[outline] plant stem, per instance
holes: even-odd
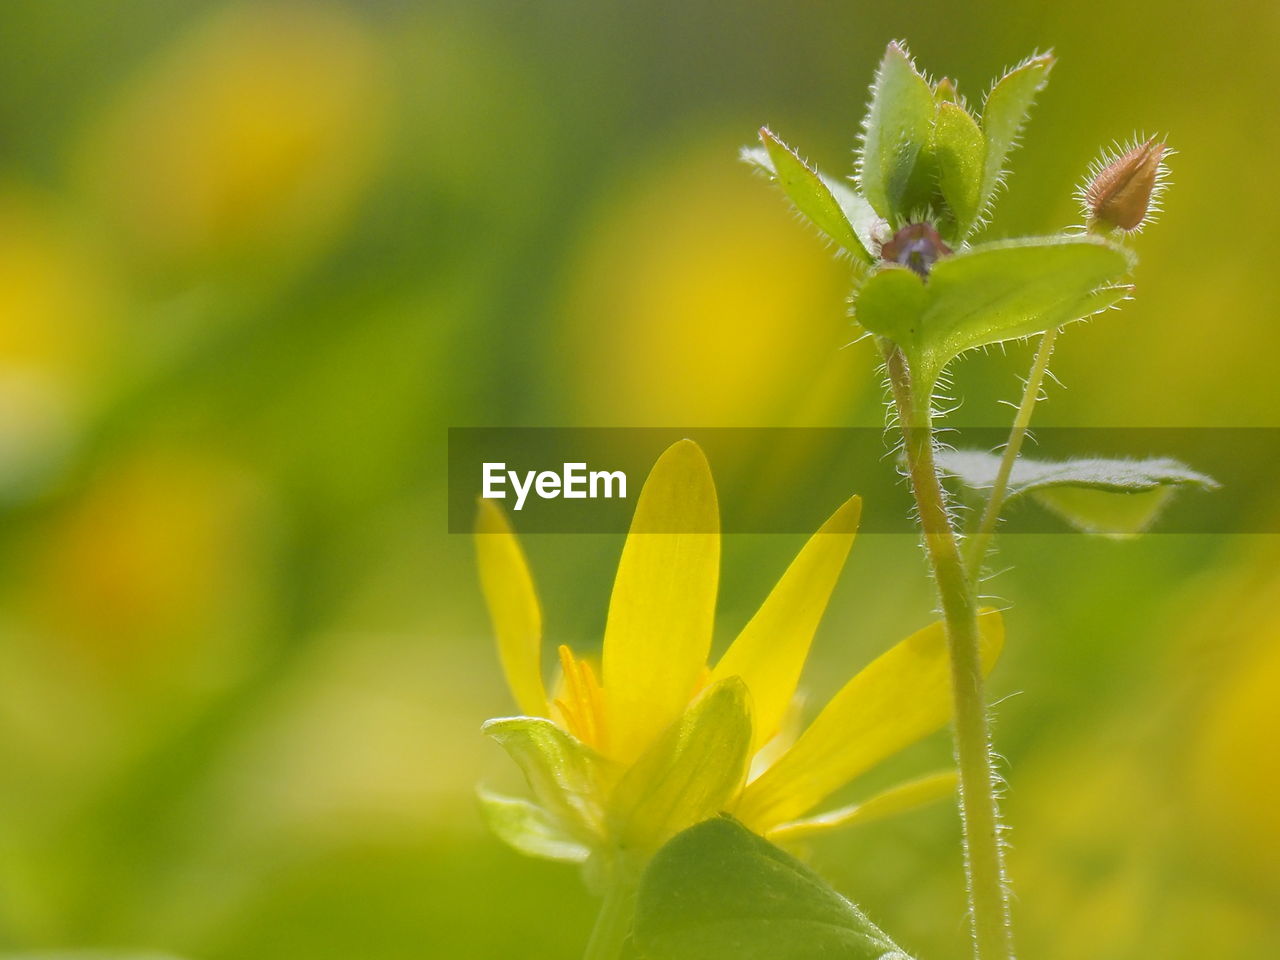
[[[584,960],[619,960],[633,923],[638,883],[628,873],[626,877],[616,876],[607,886],[599,913],[584,955]]]
[[[908,471],[922,529],[924,543],[945,620],[950,655],[954,708],[954,746],[959,778],[967,885],[976,960],[1010,960],[1014,957],[1004,870],[994,772],[991,765],[990,735],[984,691],[976,597],[962,559],[934,459],[934,436],[929,399],[915,396],[905,355],[898,348],[882,341],[893,396],[904,433]]]
[[[966,568],[970,580],[976,580],[979,574],[1004,505],[1011,473],[1019,454],[1036,404],[1059,329],[1053,328],[1044,333],[1040,342],[991,492],[985,506],[978,529],[966,545]]]

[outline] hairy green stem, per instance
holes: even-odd
[[[618,960],[622,957],[625,944],[633,924],[638,883],[629,872],[626,876],[616,876],[607,886],[599,913],[584,955],[584,960]]]
[[[984,691],[976,595],[962,558],[935,462],[932,414],[928,399],[915,396],[905,355],[890,343],[882,342],[891,388],[904,434],[906,458],[912,491],[917,504],[924,543],[946,625],[952,674],[954,748],[958,770],[967,885],[976,960],[1010,960],[1014,958],[994,774],[991,763],[990,735]]]
[[[1004,504],[1012,471],[1020,452],[1041,388],[1054,347],[1058,328],[1052,328],[1043,334],[1018,408],[995,480],[984,508],[979,527],[966,545],[965,558],[968,577],[976,581],[984,562]]]

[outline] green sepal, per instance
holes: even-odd
[[[1007,157],[1016,145],[1030,109],[1038,93],[1044,86],[1055,61],[1051,52],[1032,56],[1017,65],[996,82],[986,97],[982,117],[982,128],[985,138],[985,152],[980,199],[980,212],[986,213],[1003,178]]]
[[[928,397],[945,365],[965,350],[1032,335],[1093,314],[1123,299],[1129,290],[1119,284],[1133,267],[1133,256],[1121,247],[1095,238],[1061,236],[977,245],[935,262],[926,281],[908,269],[889,265],[863,283],[855,304],[856,318],[864,328],[897,344],[907,356],[918,397]]]
[[[752,727],[748,689],[742,679],[734,675],[708,688],[690,705],[681,718],[657,740],[623,776],[614,791],[610,804],[610,832],[622,850],[651,852],[676,833],[721,812],[744,783],[750,758]]]
[[[981,213],[985,137],[977,123],[964,107],[949,101],[942,101],[938,105],[933,134],[932,152],[938,177],[938,188],[954,223],[949,234],[961,239],[969,233]]]
[[[601,782],[606,761],[589,748],[544,717],[513,717],[490,720],[483,725],[482,731],[502,745],[521,768],[538,803],[575,840],[591,846],[600,836],[603,815],[598,801],[602,791]]]
[[[1133,536],[1148,529],[1179,487],[1218,488],[1216,480],[1171,458],[1120,459],[1116,458],[1083,458],[1061,461],[1044,461],[1019,457],[1011,472],[1006,494],[1006,502],[1026,494],[1082,532],[1121,537]],[[936,457],[939,468],[973,490],[988,490],[994,485],[1001,459],[998,455],[978,450],[939,450]]]
[[[798,211],[828,238],[860,263],[869,264],[874,263],[875,235],[883,222],[866,200],[847,184],[823,174],[802,161],[796,152],[765,128],[760,133],[764,147],[743,147],[740,154],[743,161],[766,174],[780,186]]]
[[[528,856],[562,862],[584,863],[592,852],[587,846],[575,840],[547,810],[527,800],[500,795],[480,788],[476,792],[486,824],[494,835],[517,851]]]
[[[673,838],[654,858],[643,876],[637,902],[635,939],[639,954],[648,960],[875,960],[911,960],[853,904],[801,863],[727,816],[702,822]]]
[[[921,163],[922,155],[927,159],[935,110],[933,89],[919,72],[903,46],[895,42],[890,43],[878,68],[872,89],[872,97],[864,123],[863,139],[858,158],[858,181],[861,193],[879,215],[895,226],[900,226],[914,208],[926,203],[933,187],[928,162]]]

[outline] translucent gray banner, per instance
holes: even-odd
[[[581,428],[450,428],[448,531],[463,534],[473,530],[478,500],[486,497],[502,508],[521,533],[618,533],[630,528],[637,497],[654,462],[669,445],[687,437],[703,448],[715,479],[719,502],[719,529],[727,533],[810,533],[851,494],[863,496],[861,533],[913,533],[912,503],[900,463],[901,432],[867,428]],[[1026,441],[1002,531],[1006,533],[1129,533],[1136,515],[1151,512],[1141,526],[1153,533],[1280,533],[1280,510],[1275,495],[1280,456],[1280,428],[1043,428]],[[1008,431],[989,427],[947,430],[940,463],[965,475],[968,483],[952,475],[947,482],[957,508],[982,504]],[[676,532],[664,526],[646,532]]]

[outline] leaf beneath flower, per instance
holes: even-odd
[[[852,903],[801,863],[728,817],[722,817],[699,824],[674,838],[656,856],[644,875],[638,899],[635,938],[640,954],[648,960],[866,960],[911,960]]]

